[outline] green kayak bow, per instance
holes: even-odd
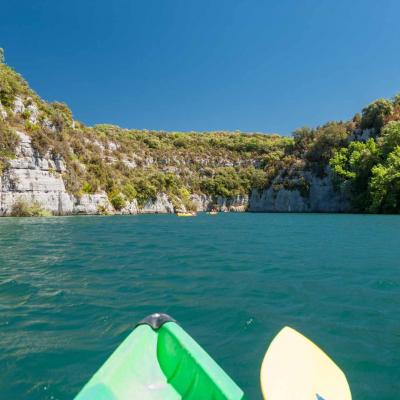
[[[169,316],[165,314],[154,314],[141,321],[131,333],[114,352],[78,394],[75,400],[122,400],[129,399],[152,400],[199,399],[228,400],[237,400],[244,399],[244,393],[203,349]]]

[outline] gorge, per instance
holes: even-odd
[[[97,125],[89,127],[76,120],[67,106],[60,102],[48,103],[39,97],[21,76],[2,61],[0,67],[0,215],[140,214],[145,213],[170,213],[189,210],[202,211],[217,209],[221,211],[280,212],[397,212],[399,207],[400,190],[395,173],[400,151],[400,100],[398,96],[391,100],[378,100],[366,107],[350,121],[330,122],[314,129],[300,128],[289,137],[272,134],[229,132],[165,132],[142,130],[130,130],[111,125]]]

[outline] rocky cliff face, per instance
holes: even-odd
[[[298,178],[307,189],[302,191],[295,186],[289,189],[276,184],[281,182],[281,177],[278,176],[273,184],[269,187],[263,190],[253,190],[250,197],[249,204],[249,211],[256,212],[347,212],[351,211],[349,195],[344,188],[335,188],[333,184],[332,175],[331,171],[327,168],[325,177],[320,178],[308,171],[299,172]]]
[[[249,200],[249,196],[238,196],[231,198],[227,198],[219,196],[213,197],[211,196],[195,194],[191,196],[191,200],[196,207],[197,211],[204,212],[214,209],[225,212],[226,211],[238,212],[242,212],[246,211],[248,206]]]
[[[85,194],[80,197],[76,197],[67,193],[63,179],[63,174],[66,168],[62,159],[51,154],[46,154],[43,158],[32,148],[31,137],[20,131],[16,131],[20,140],[16,150],[16,157],[9,161],[9,165],[0,179],[0,216],[11,215],[14,205],[21,201],[31,204],[36,203],[44,210],[56,215],[62,215],[83,214],[88,215],[109,213],[117,213],[110,203],[106,193]],[[198,211],[206,211],[216,207],[222,211],[245,211],[248,203],[248,196],[241,196],[231,199],[220,197],[215,198],[203,195],[192,195],[191,199],[195,205]],[[172,202],[165,193],[159,193],[155,199],[149,199],[143,206],[139,206],[136,199],[117,212],[123,214],[145,214],[172,213],[176,211]],[[185,211],[184,205],[180,205],[179,209]]]
[[[115,210],[105,192],[90,194],[83,194],[79,197],[71,195],[67,192],[63,178],[67,168],[62,158],[51,153],[42,156],[33,148],[31,136],[20,130],[15,130],[20,140],[15,152],[16,156],[10,160],[8,166],[0,177],[0,216],[7,216],[13,214],[13,207],[20,202],[30,205],[35,204],[45,211],[55,215],[70,215],[81,214],[85,215],[104,214],[146,214],[173,213],[177,211],[186,211],[184,204],[175,205],[166,193],[160,193],[153,199],[148,199],[142,206],[135,200],[128,203],[120,210]],[[248,204],[248,196],[238,196],[229,199],[219,196],[214,197],[205,195],[192,194],[190,200],[198,211],[208,211],[215,208],[221,211],[246,211]],[[39,124],[39,108],[31,98],[23,99],[17,96],[11,110],[12,115],[17,117],[24,113],[29,114],[28,121],[32,124]],[[218,166],[230,166],[243,163],[251,165],[250,161],[238,161],[234,163],[228,160],[220,159]],[[204,166],[216,161],[206,157],[194,160]],[[136,161],[122,159],[122,162],[129,168],[137,168]],[[166,164],[165,168],[160,168],[165,172],[177,172],[168,170],[171,160],[166,159],[160,161],[161,165]],[[46,118],[41,125],[54,132],[55,128]],[[8,114],[0,101],[0,118],[6,119]],[[150,166],[154,164],[152,157],[148,156],[140,162]],[[104,158],[105,147],[100,143],[95,142]],[[118,147],[115,143],[109,142],[107,149],[113,151]],[[179,163],[181,160],[172,160]]]
[[[381,99],[370,104],[348,121],[333,121],[314,128],[303,128],[296,130],[291,138],[274,134],[248,133],[220,131],[210,132],[171,132],[129,129],[107,124],[88,126],[76,120],[66,104],[58,102],[46,102],[35,93],[21,76],[0,60],[0,215],[28,215],[113,214],[170,213],[189,210],[206,211],[216,209],[221,211],[280,212],[352,212],[351,199],[358,211],[379,212],[394,208],[376,194],[374,199],[383,204],[357,205],[355,191],[360,191],[358,179],[375,173],[371,165],[387,168],[386,164],[392,168],[383,145],[398,129],[392,124],[400,120],[399,95],[392,100]],[[359,193],[373,200],[371,184]],[[392,183],[385,179],[385,192],[392,194]],[[333,177],[330,164],[335,172]]]
[[[42,208],[56,215],[72,214],[74,207],[74,199],[66,192],[62,176],[65,169],[64,163],[59,159],[51,156],[41,157],[34,151],[31,145],[31,138],[22,132],[16,131],[21,141],[16,150],[16,158],[9,161],[9,167],[0,178],[0,215],[9,215],[12,211],[13,205],[20,201],[24,201],[28,203],[36,203],[40,204]]]
[[[14,205],[19,201],[38,204],[45,210],[55,215],[89,214],[112,213],[116,212],[110,203],[106,193],[85,194],[80,197],[75,197],[67,193],[63,179],[65,168],[63,160],[50,154],[42,157],[32,148],[30,137],[21,131],[16,131],[21,141],[16,150],[16,158],[11,160],[7,169],[0,179],[0,215],[10,215]],[[307,193],[295,188],[288,189],[281,185],[282,177],[278,176],[270,187],[263,190],[252,190],[250,197],[246,196],[239,196],[229,199],[219,196],[215,197],[195,194],[191,195],[191,200],[198,211],[208,211],[215,207],[221,211],[231,211],[242,212],[247,210],[253,212],[345,212],[350,210],[350,201],[345,191],[336,189],[332,184],[332,173],[328,170],[324,178],[319,178],[309,171],[301,172],[298,177],[306,182],[308,189]],[[149,199],[141,208],[135,199],[118,212],[122,214],[163,213],[172,213],[176,211],[172,202],[165,193],[161,193],[154,199]],[[180,205],[179,209],[184,211],[184,206]]]
[[[174,213],[175,211],[174,207],[171,201],[165,193],[159,193],[155,199],[149,199],[141,208],[138,204],[136,199],[131,202],[123,208],[120,212],[122,214],[157,214]]]
[[[43,209],[55,215],[86,214],[97,214],[101,212],[112,212],[112,208],[105,193],[101,193],[92,195],[84,195],[79,199],[67,193],[62,176],[65,171],[65,166],[63,160],[50,154],[42,157],[32,148],[30,137],[21,131],[16,131],[19,137],[20,142],[16,150],[16,158],[9,161],[9,166],[0,178],[0,215],[6,216],[11,214],[14,205],[21,201],[30,204],[36,203]]]
[[[65,171],[65,167],[62,160],[49,154],[44,157],[39,156],[32,147],[30,137],[23,132],[17,131],[20,141],[16,151],[16,158],[11,160],[4,174],[0,178],[0,215],[5,216],[10,215],[15,204],[21,201],[31,204],[36,203],[45,210],[55,215],[88,214],[113,213],[115,212],[108,199],[106,193],[85,194],[78,198],[67,193],[62,176]],[[159,194],[156,199],[147,201],[143,207],[139,207],[136,200],[125,207],[120,213],[127,214],[152,213],[174,213],[174,207],[165,194]]]
[[[162,193],[140,205],[136,200],[129,202],[119,211],[114,208],[105,192],[75,196],[67,192],[65,185],[65,177],[68,171],[63,159],[50,152],[42,156],[33,148],[31,137],[21,129],[16,132],[20,140],[15,152],[16,156],[12,159],[0,178],[0,215],[6,216],[12,214],[14,206],[20,202],[35,204],[54,215],[91,214],[113,214],[172,213],[178,211],[186,211],[186,207],[180,199],[171,199],[166,193]],[[208,211],[212,209],[239,212],[247,211],[256,212],[344,212],[351,211],[349,197],[344,189],[334,188],[331,170],[327,168],[323,177],[319,177],[310,171],[294,167],[292,171],[283,169],[269,186],[262,190],[253,189],[249,196],[237,196],[230,198],[200,194],[190,194],[190,202],[197,211]],[[252,166],[258,167],[259,160],[249,159],[230,159],[222,157],[214,158],[204,154],[200,156],[192,153],[190,159],[163,156],[156,161],[147,153],[144,157],[135,159],[120,158],[127,169],[136,169],[140,164],[157,168],[164,172],[178,174],[178,166],[190,172],[189,165],[194,162],[201,170],[210,166],[217,167]],[[23,99],[17,96],[11,109],[7,112],[0,102],[0,118],[19,117],[25,114],[27,123],[34,124],[55,133],[57,128],[45,117],[40,117],[39,106],[29,97]],[[88,146],[96,146],[99,156],[111,163],[118,162],[113,153],[120,145],[108,140],[106,144],[85,139]],[[362,131],[357,129],[348,140],[365,141],[374,134],[373,130]],[[72,120],[68,122],[73,130],[76,123]]]

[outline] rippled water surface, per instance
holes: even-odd
[[[121,217],[73,217],[41,219],[0,219],[0,397],[6,399],[71,399],[81,387],[130,331],[136,321],[155,311],[167,312],[176,318],[245,391],[250,399],[260,399],[258,377],[260,364],[267,345],[285,324],[298,329],[329,353],[346,373],[355,399],[398,399],[400,390],[400,217],[391,216],[269,214],[221,214],[216,216],[202,215],[195,218],[181,218],[171,215]]]

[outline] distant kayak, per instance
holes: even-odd
[[[186,399],[239,400],[244,399],[244,393],[202,348],[169,316],[165,314],[153,314],[142,321],[121,344],[78,394],[75,400],[169,400]]]
[[[177,212],[176,215],[180,217],[192,217],[197,216],[197,213],[195,212]]]
[[[207,214],[212,215],[217,215],[218,213],[218,211],[209,211],[211,212],[207,212]]]

